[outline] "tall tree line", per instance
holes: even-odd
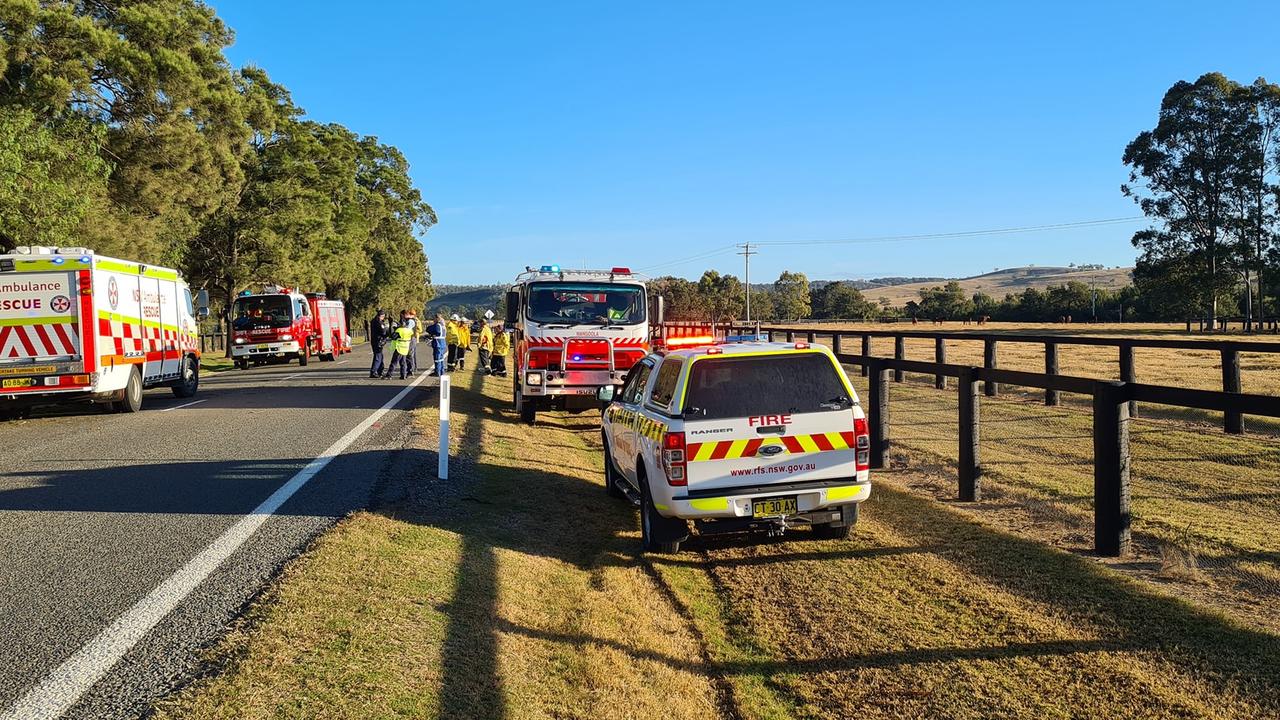
[[[197,0],[0,0],[0,251],[19,245],[87,246],[99,253],[181,268],[194,285],[208,288],[225,302],[243,289],[269,282],[325,291],[361,310],[377,306],[421,308],[431,295],[427,260],[418,236],[437,220],[411,181],[405,157],[396,149],[338,125],[306,120],[286,89],[257,67],[233,68],[223,53],[234,35],[210,7]]]
[[[1179,81],[1163,97],[1155,128],[1140,133],[1124,150],[1123,161],[1130,168],[1129,182],[1121,187],[1156,224],[1136,233],[1131,240],[1141,253],[1134,276],[1144,294],[1182,297],[1186,314],[1203,314],[1216,321],[1222,303],[1238,296],[1253,307],[1255,317],[1277,309],[1265,301],[1280,277],[1280,109],[1280,87],[1261,78],[1246,86],[1217,73],[1207,73],[1193,82]]]

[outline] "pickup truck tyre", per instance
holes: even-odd
[[[613,462],[608,441],[607,439],[602,439],[604,454],[604,479],[606,494],[612,498],[622,498],[626,496],[618,485],[619,479]]]
[[[649,493],[647,479],[641,471],[638,479],[642,495],[640,513],[641,517],[642,547],[645,552],[668,554],[677,554],[682,540],[661,540],[657,538],[679,535],[681,529],[676,527],[677,523],[683,526],[682,530],[687,531],[687,525],[681,521],[669,519],[660,515],[654,505]]]
[[[137,413],[142,407],[142,380],[139,368],[135,367],[130,370],[130,375],[123,393],[122,400],[112,401],[112,409],[118,413]]]
[[[813,525],[814,538],[828,540],[840,540],[847,539],[857,521],[860,505],[854,504],[846,513],[849,520],[846,524],[828,523],[820,523]]]
[[[199,374],[198,365],[191,356],[184,356],[180,365],[180,377],[178,383],[171,388],[174,395],[179,398],[190,398],[196,394],[199,384]]]

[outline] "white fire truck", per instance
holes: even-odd
[[[168,385],[178,397],[191,397],[198,389],[200,360],[197,319],[207,316],[207,294],[202,290],[194,303],[191,290],[176,270],[99,256],[83,248],[18,247],[13,254],[0,255],[0,414],[24,416],[32,406],[77,400],[111,404],[114,411],[135,412],[141,408],[143,388]]]
[[[550,264],[536,269],[531,267],[518,276],[506,295],[506,323],[514,332],[514,406],[523,421],[532,423],[539,409],[585,410],[599,407],[596,393],[601,386],[621,384],[627,371],[648,354],[650,326],[644,278],[621,266],[606,270],[571,270]]]

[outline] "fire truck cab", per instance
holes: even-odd
[[[644,280],[624,266],[607,270],[572,270],[549,265],[521,273],[506,294],[506,324],[514,333],[513,406],[524,422],[532,423],[539,409],[589,410],[598,408],[597,390],[604,385],[620,386],[630,368],[646,356],[649,348],[649,314]]]

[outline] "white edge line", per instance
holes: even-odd
[[[299,376],[305,374],[303,373],[296,373],[289,375],[279,379],[283,380],[288,380]]]
[[[204,402],[206,402],[206,399],[201,399],[177,406],[166,408],[159,411],[162,412],[167,412],[187,407]]]
[[[326,449],[247,515],[238,521],[174,573],[47,675],[0,717],[4,720],[57,719],[70,708],[154,627],[158,624],[240,547],[294,494],[428,376],[422,375]]]

